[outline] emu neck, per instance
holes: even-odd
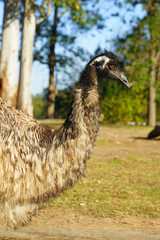
[[[89,137],[92,144],[95,140],[96,135],[97,137],[99,127],[98,126],[98,122],[100,109],[100,105],[99,96],[97,88],[85,88],[84,86],[78,85],[77,85],[74,90],[74,99],[72,103],[71,110],[63,126],[63,127],[67,132],[72,139],[77,139],[82,136],[81,135],[85,133],[87,139]]]
[[[87,65],[83,72],[82,72],[79,83],[83,85],[84,87],[93,88],[97,88],[98,80],[96,69],[93,65],[89,64],[90,65]]]
[[[75,139],[79,137],[81,137],[81,135],[85,133],[86,137],[86,138],[90,137],[90,142],[93,144],[98,133],[98,123],[100,108],[99,93],[97,87],[97,81],[98,81],[96,72],[94,67],[92,66],[87,66],[85,70],[83,71],[79,82],[74,89],[74,98],[71,106],[71,110],[65,123],[64,124],[64,128],[70,132],[72,130],[71,137]]]
[[[90,74],[90,86],[87,85],[86,79],[82,79],[82,76],[86,76],[88,70],[84,71],[79,82],[74,89],[74,98],[71,106],[71,110],[65,122],[61,128],[56,131],[53,141],[47,156],[47,161],[46,168],[48,172],[47,177],[48,185],[52,186],[54,194],[57,195],[68,187],[74,185],[80,177],[84,175],[86,166],[86,162],[92,152],[93,146],[97,136],[99,128],[98,123],[100,109],[99,92],[98,94],[97,84],[91,84],[91,82],[95,82],[96,77],[94,74],[92,80]]]
[[[99,92],[98,94],[97,84],[90,84],[96,81],[96,75],[92,75],[90,69],[87,67],[86,71],[83,72],[80,82],[75,86],[74,91],[74,98],[71,106],[71,110],[65,122],[61,128],[57,131],[51,148],[51,152],[54,148],[57,153],[57,163],[61,162],[62,166],[69,172],[72,172],[71,176],[74,175],[73,179],[71,181],[73,184],[74,179],[78,179],[83,174],[85,169],[86,161],[89,158],[93,148],[94,143],[98,134],[99,126],[98,122],[100,109]],[[90,81],[89,86],[84,78],[82,80],[82,77],[87,77],[85,76],[89,77],[87,74],[89,70],[90,76],[89,81]]]

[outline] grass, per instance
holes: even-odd
[[[148,162],[144,160],[135,158],[134,156],[131,156],[126,159],[112,159],[105,162],[105,159],[91,158],[88,163],[87,178],[83,178],[75,187],[68,190],[53,202],[49,205],[67,206],[73,208],[86,214],[98,216],[115,216],[116,214],[125,212],[134,215],[142,214],[154,217],[160,217],[160,182],[159,171],[160,159],[154,159]]]
[[[125,213],[132,215],[143,215],[151,217],[160,217],[160,158],[155,158],[147,160],[142,157],[135,156],[129,156],[125,158],[107,159],[104,154],[104,158],[97,157],[96,159],[94,156],[88,160],[86,178],[81,179],[73,188],[69,189],[55,200],[48,203],[48,207],[52,205],[57,206],[72,208],[85,214],[97,216],[103,216],[107,217],[114,216]],[[99,148],[112,144],[112,142],[99,139],[96,144]]]
[[[96,141],[96,145],[99,146],[107,146],[111,144],[112,143],[103,139],[100,139]]]
[[[81,211],[86,214],[98,216],[113,216],[120,212],[126,212],[133,215],[141,214],[153,217],[160,217],[160,182],[159,171],[160,159],[153,159],[152,161],[148,162],[139,159],[135,160],[135,157],[131,156],[126,159],[120,159],[105,161],[105,159],[99,159],[91,158],[88,163],[87,178],[83,178],[74,188],[68,190],[53,202],[49,205],[67,206]]]

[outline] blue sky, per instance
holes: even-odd
[[[96,31],[94,28],[90,31],[87,33],[82,35],[82,34],[77,33],[77,36],[76,45],[83,47],[89,51],[92,55],[97,47],[100,46],[102,50],[103,49],[107,49],[111,51],[114,51],[112,43],[112,40],[116,38],[116,36],[122,36],[126,33],[125,32],[129,31],[131,26],[130,25],[129,20],[133,18],[133,16],[137,16],[141,19],[143,17],[145,13],[142,9],[142,6],[139,4],[135,9],[134,13],[128,12],[122,8],[121,11],[121,15],[125,15],[126,24],[125,24],[121,21],[120,21],[119,17],[112,17],[106,21],[105,25],[107,27],[100,31]],[[35,94],[40,93],[48,86],[48,70],[47,66],[39,64],[38,62],[34,62],[33,64],[32,71],[32,82],[31,93],[35,95]],[[99,0],[100,8],[101,13],[107,16],[111,13],[119,12],[120,11],[117,7],[113,6],[113,1],[103,0]],[[3,2],[0,1],[0,34],[1,32],[3,20]],[[58,86],[59,89],[63,88],[63,84]],[[105,6],[107,6],[108,11],[106,13],[105,10]],[[110,27],[114,30],[113,31],[109,31]],[[83,63],[82,65],[82,66],[86,63]]]

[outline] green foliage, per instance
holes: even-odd
[[[132,121],[139,122],[143,122],[147,120],[147,95],[146,97],[147,92],[142,86],[138,88],[139,87],[132,87],[131,89],[127,89],[126,87],[121,85],[114,82],[107,81],[102,83],[100,83],[100,89],[104,89],[99,91],[103,92],[102,93],[101,105],[102,111],[104,115],[104,120],[106,120],[110,122],[119,122],[117,121],[124,122]]]
[[[140,122],[147,121],[148,116],[149,94],[149,83],[151,76],[151,68],[156,67],[151,60],[151,52],[154,47],[158,53],[160,46],[160,37],[159,33],[160,17],[160,10],[157,4],[152,5],[150,0],[142,4],[142,5],[146,11],[146,16],[141,19],[136,19],[134,26],[131,31],[124,36],[124,38],[120,38],[115,42],[115,46],[120,56],[127,64],[126,75],[128,79],[132,84],[132,87],[129,91],[123,88],[111,85],[113,83],[106,83],[107,87],[104,88],[104,82],[102,85],[102,89],[107,89],[106,94],[103,94],[102,99],[102,109],[106,120],[113,121],[113,122],[120,121],[131,121]],[[158,94],[160,88],[158,82],[158,68],[157,70],[157,81],[155,85]],[[130,0],[128,1],[134,6],[139,3],[139,1]],[[160,99],[157,93],[157,104],[160,104]],[[154,13],[153,15],[152,10]]]
[[[38,94],[37,95],[32,97],[34,112],[33,110],[34,114],[34,117],[37,119],[45,119],[47,115],[46,109],[47,111],[47,102],[43,94],[42,95]]]

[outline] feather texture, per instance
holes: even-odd
[[[27,115],[11,107],[0,98],[0,210],[10,226],[16,228],[22,226],[30,221],[33,214],[35,214],[38,210],[48,199],[56,197],[69,186],[73,186],[77,182],[80,177],[85,175],[86,162],[92,151],[98,132],[98,121],[100,110],[100,104],[98,88],[98,75],[94,59],[94,65],[91,61],[82,73],[80,80],[73,90],[74,94],[74,98],[72,103],[70,112],[64,124],[58,130],[53,130],[46,126],[41,125],[38,121]],[[97,61],[99,66],[100,57]],[[102,59],[104,64],[104,56]],[[108,64],[108,56],[106,62]]]

